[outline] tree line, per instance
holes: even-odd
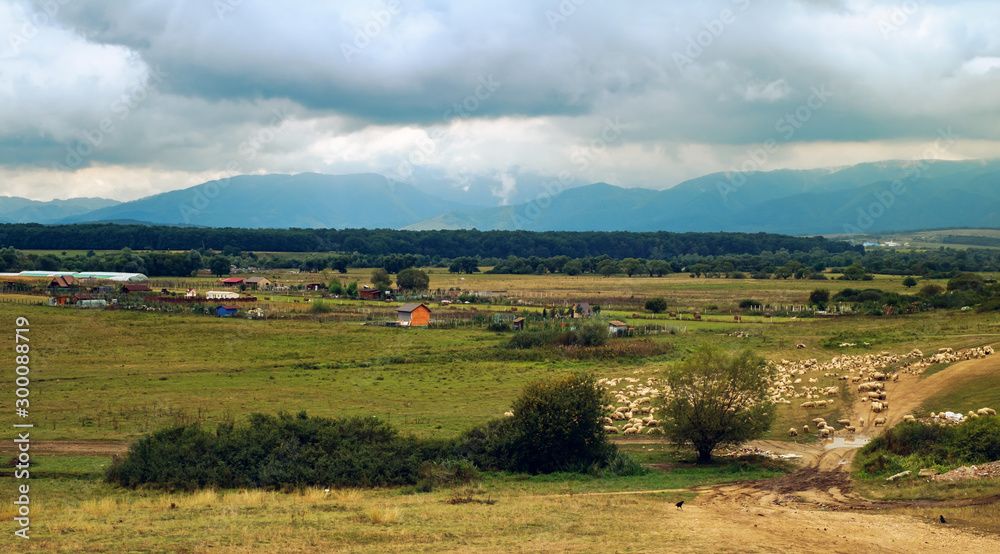
[[[637,257],[664,259],[685,255],[751,254],[766,250],[809,251],[816,247],[831,253],[851,251],[863,252],[863,247],[817,237],[800,237],[763,233],[583,232],[478,231],[474,230],[403,231],[384,229],[258,229],[155,226],[135,224],[93,224],[68,225],[0,224],[0,244],[24,250],[118,250],[126,247],[135,250],[189,250],[204,249],[221,250],[228,246],[242,251],[293,252],[356,252],[362,255],[408,254],[444,258],[471,256],[494,258],[565,255],[575,258],[606,255],[618,258]]]

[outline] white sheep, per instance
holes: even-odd
[[[804,425],[803,428],[803,433],[807,434],[808,433],[810,432],[809,426],[808,425]]]
[[[639,430],[636,428],[630,428],[625,430],[624,429],[623,435],[627,435],[638,434]]]
[[[612,425],[606,425],[608,426],[604,426],[604,431],[609,434],[618,434],[619,432],[618,428]]]
[[[831,428],[825,428],[821,429],[821,436],[823,437],[827,437],[831,435],[833,431]]]
[[[886,421],[886,417],[878,417],[874,419],[874,426],[879,427],[877,426],[884,425],[885,425]]]
[[[789,429],[789,435],[793,437],[798,436],[798,432],[797,431],[794,427]]]
[[[514,415],[515,414],[511,411],[508,411],[504,413],[504,417],[513,417]]]

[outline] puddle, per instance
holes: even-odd
[[[841,448],[845,447],[852,448],[859,448],[864,446],[870,442],[871,438],[863,435],[858,435],[851,437],[837,437],[830,439],[826,439],[820,442],[822,443],[826,449]]]

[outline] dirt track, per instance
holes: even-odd
[[[1000,495],[972,500],[895,502],[869,501],[851,492],[850,464],[857,449],[848,447],[828,449],[818,444],[805,445],[775,441],[759,441],[751,445],[771,452],[800,454],[803,468],[784,477],[763,481],[703,488],[698,498],[670,515],[672,519],[683,518],[697,531],[689,537],[694,551],[779,552],[813,550],[854,553],[874,548],[884,552],[1000,552],[1000,539],[962,527],[960,520],[945,525],[937,521],[937,508],[987,504],[1000,501]],[[889,426],[896,424],[931,393],[948,381],[996,374],[1000,368],[1000,356],[957,363],[921,381],[915,376],[907,375],[887,387],[892,410],[881,414],[887,417]],[[882,431],[883,427],[875,428],[869,404],[855,401],[850,419],[865,418],[866,426],[858,429],[858,434],[873,435]],[[890,510],[903,507],[927,509],[926,519],[893,514]]]

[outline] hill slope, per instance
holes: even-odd
[[[273,228],[399,228],[442,212],[468,207],[426,194],[413,187],[375,174],[327,175],[305,173],[296,175],[249,175],[205,183],[186,189],[168,192],[90,212],[84,215],[64,219],[62,223],[72,223],[117,220],[135,220],[159,224],[186,224],[216,227]]]
[[[94,210],[119,204],[116,200],[100,198],[75,198],[64,200],[54,200],[46,202],[17,197],[0,197],[0,222],[9,223],[52,223],[68,217],[84,214]]]
[[[884,162],[837,169],[785,170],[730,176],[720,173],[693,179],[666,190],[624,189],[601,183],[570,189],[546,201],[512,206],[445,213],[411,225],[406,229],[555,230],[698,231],[774,232],[788,234],[836,233],[955,226],[997,226],[1000,222],[1000,162],[929,162],[917,177],[910,162]]]

